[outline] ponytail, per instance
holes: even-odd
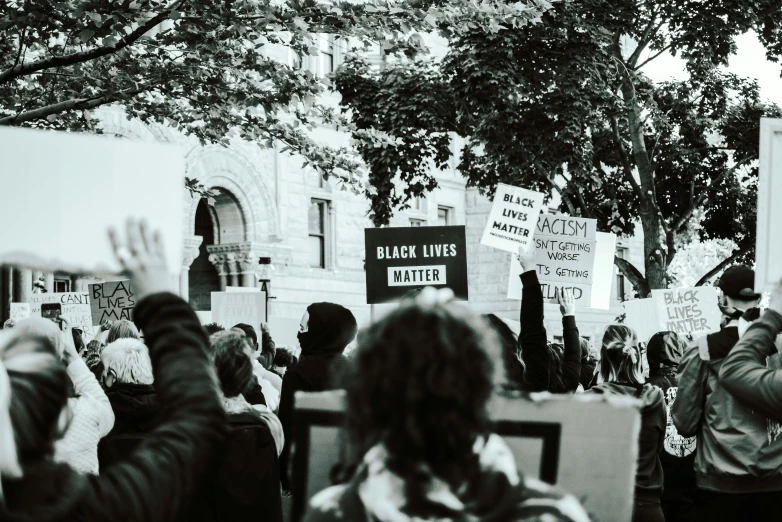
[[[606,330],[602,342],[600,376],[600,382],[620,382],[638,385],[644,383],[641,356],[635,331],[625,325],[609,325]]]

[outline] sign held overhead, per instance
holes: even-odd
[[[544,194],[526,189],[504,184],[498,184],[488,222],[481,240],[481,244],[510,252],[517,252],[520,245],[526,251],[531,244],[540,212],[543,205]]]

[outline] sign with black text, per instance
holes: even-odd
[[[719,331],[722,315],[718,305],[718,293],[715,287],[706,286],[694,288],[657,289],[652,290],[652,297],[657,305],[660,329],[664,331],[671,331],[681,334],[691,334],[696,337]]]
[[[135,304],[135,300],[130,279],[129,280],[110,281],[92,284],[89,285],[89,289],[90,301],[93,324],[97,326],[102,324],[107,321],[111,323],[123,319],[132,321],[132,311]]]
[[[96,332],[93,326],[89,294],[85,292],[69,292],[65,293],[46,293],[34,294],[30,295],[29,315],[35,317],[42,317],[55,320],[59,317],[66,319],[71,327],[82,330],[85,343],[93,339]]]
[[[415,289],[429,286],[450,288],[457,298],[466,300],[468,296],[465,226],[446,226],[444,227],[419,227],[373,228],[365,229],[367,304],[373,304],[394,301]]]
[[[540,212],[543,205],[544,194],[530,190],[500,183],[497,187],[488,221],[481,240],[481,244],[511,252],[517,252],[520,245],[526,251],[531,244]]]

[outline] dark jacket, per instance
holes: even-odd
[[[656,386],[647,383],[641,386],[608,382],[604,382],[594,386],[588,393],[623,395],[637,398],[642,401],[641,414],[642,423],[639,436],[638,455],[638,462],[636,474],[635,495],[636,501],[660,502],[663,491],[663,485],[664,478],[660,454],[662,453],[666,431],[666,416],[665,403],[662,390]]]
[[[588,363],[586,359],[581,359],[581,369],[579,382],[582,386],[585,391],[590,389],[592,381],[595,375],[595,366]]]
[[[687,436],[698,435],[698,447],[695,462],[697,488],[724,493],[752,493],[782,491],[782,441],[777,424],[770,423],[762,412],[739,401],[720,382],[720,371],[725,359],[739,341],[739,335],[737,326],[728,326],[720,331],[698,339],[686,352],[679,367],[677,399],[672,408],[673,421],[680,434]],[[755,328],[750,343],[755,343],[756,335],[764,330]],[[736,370],[729,366],[729,374]],[[750,385],[760,385],[759,381]]]
[[[214,472],[215,451],[224,435],[225,416],[210,373],[210,365],[206,356],[207,338],[197,317],[188,304],[174,294],[160,293],[139,301],[134,310],[134,320],[145,335],[154,369],[156,387],[167,413],[147,443],[127,459],[114,465],[99,476],[85,476],[74,471],[66,465],[43,461],[25,466],[25,475],[21,480],[3,479],[4,504],[0,504],[0,520],[11,522],[58,522],[110,520],[160,522],[192,519],[192,503],[201,493],[207,478]]]
[[[98,451],[100,469],[101,473],[112,464],[127,458],[142,441],[151,437],[154,428],[158,426],[162,418],[163,409],[160,398],[152,385],[117,383],[105,390],[115,416],[115,423],[110,433],[99,442]]]
[[[254,405],[267,405],[263,391],[261,386],[258,382],[257,377],[253,375],[249,389],[242,394],[245,399],[249,404]]]
[[[567,393],[576,391],[581,377],[581,354],[579,333],[574,316],[563,316],[564,357],[561,366],[561,372],[557,371],[555,359],[547,341],[547,334],[544,324],[544,306],[542,290],[535,271],[521,273],[522,289],[522,298],[520,316],[521,329],[519,339],[523,361],[525,366],[525,376],[526,391],[534,392],[547,391],[554,393]]]
[[[776,340],[782,328],[782,315],[772,310],[767,310],[761,319],[750,327],[737,345],[726,358],[720,370],[720,383],[736,398],[776,421],[782,422],[782,370],[768,367],[766,363],[768,357],[777,353]]]
[[[282,522],[282,513],[279,465],[274,439],[265,421],[253,412],[228,415],[228,433],[223,448],[222,458],[214,475],[212,483],[208,486],[203,508],[197,514],[199,522],[223,522],[261,520],[271,522]]]

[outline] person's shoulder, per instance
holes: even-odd
[[[514,520],[520,520],[541,521],[546,520],[568,522],[589,522],[590,518],[584,508],[575,497],[537,479],[525,478],[523,485],[523,494],[515,513]]]

